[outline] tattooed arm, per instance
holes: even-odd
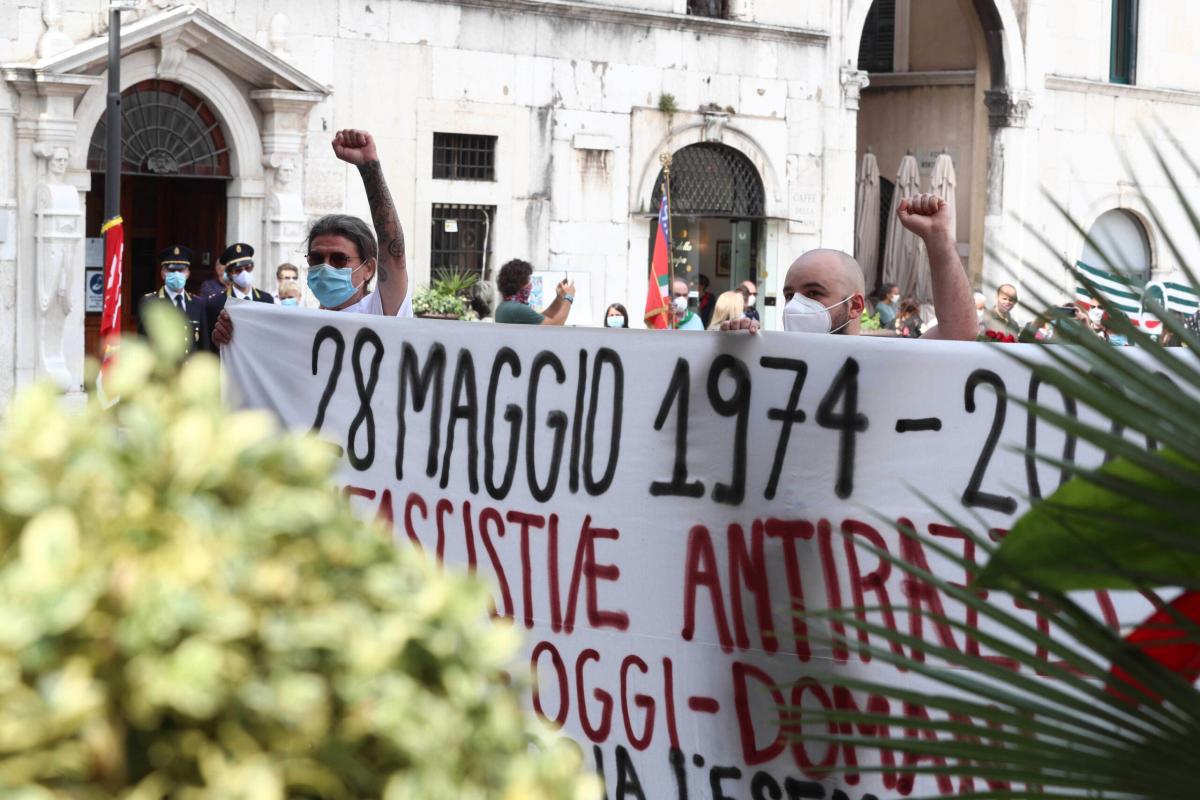
[[[350,129],[337,132],[332,143],[338,158],[356,166],[362,178],[373,220],[379,251],[376,267],[376,289],[379,293],[385,315],[392,316],[397,313],[408,292],[409,284],[407,272],[404,236],[395,207],[386,183],[373,139],[368,132]]]

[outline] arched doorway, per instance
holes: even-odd
[[[882,187],[895,180],[903,157],[913,155],[917,160],[922,191],[929,191],[933,166],[940,153],[950,154],[955,168],[956,238],[961,258],[976,287],[982,285],[985,254],[983,235],[987,205],[994,200],[989,185],[990,152],[989,93],[1004,94],[1022,73],[1010,54],[1014,47],[1007,6],[991,0],[873,0],[866,11],[860,38],[852,42],[859,69],[869,73],[870,84],[861,94],[857,125],[858,165],[869,147],[877,157]],[[890,210],[885,197],[880,212],[885,217]],[[879,246],[882,253],[885,243],[881,234]]]
[[[676,275],[681,275],[692,282],[702,275],[707,277],[714,295],[729,290],[746,280],[758,281],[764,254],[765,194],[762,177],[750,159],[735,148],[717,142],[703,142],[684,147],[674,153],[671,167],[672,259]],[[659,209],[663,180],[659,173],[650,208]],[[658,221],[651,220],[648,232],[652,238]]]
[[[161,285],[156,255],[170,244],[183,244],[195,251],[196,259],[187,288],[196,293],[203,281],[213,276],[226,231],[226,188],[231,175],[229,139],[208,103],[187,88],[171,81],[152,79],[139,82],[122,92],[122,125],[121,214],[125,223],[123,330],[136,330],[140,298]],[[106,160],[107,114],[94,128],[88,152],[87,166],[93,177],[87,200],[87,235],[97,238],[102,223]],[[86,353],[97,354],[99,314],[89,312],[85,330]]]

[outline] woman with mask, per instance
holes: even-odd
[[[893,284],[886,287],[882,299],[876,306],[876,312],[879,317],[880,326],[884,328],[890,328],[898,315],[901,297],[899,287]]]
[[[301,291],[298,285],[294,281],[281,284],[278,290],[277,297],[280,305],[288,307],[298,307],[301,297]]]
[[[608,328],[629,329],[628,313],[625,307],[619,303],[612,303],[606,311],[605,326]]]
[[[363,181],[374,224],[374,235],[364,221],[350,215],[332,214],[318,219],[310,229],[307,243],[308,287],[323,309],[386,316],[413,317],[406,265],[405,241],[396,210],[385,181],[373,137],[366,131],[347,129],[335,134],[332,145],[338,158],[356,167]],[[213,333],[214,344],[221,346],[228,343],[232,335],[232,323],[227,312],[222,310]],[[373,278],[375,282],[374,292],[369,286]]]
[[[726,321],[739,319],[744,315],[745,305],[744,294],[736,290],[722,293],[717,299],[713,315],[707,330],[720,330],[721,324]]]

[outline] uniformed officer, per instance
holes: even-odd
[[[254,267],[254,247],[245,243],[237,243],[227,247],[220,257],[219,262],[224,273],[226,286],[225,291],[212,294],[206,300],[206,314],[210,324],[208,332],[211,336],[212,326],[228,301],[250,300],[267,303],[274,303],[274,298],[270,294],[253,287],[252,278]]]
[[[139,313],[138,332],[144,336],[145,330],[142,321],[143,313],[149,302],[164,303],[174,306],[186,320],[188,330],[187,353],[210,348],[210,330],[204,300],[187,292],[185,287],[193,260],[193,252],[183,245],[172,245],[159,253],[158,259],[163,285],[158,291],[148,293],[142,297]]]

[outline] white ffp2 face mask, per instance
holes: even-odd
[[[800,294],[795,294],[785,307],[783,314],[784,330],[790,332],[819,333],[833,333],[849,325],[849,318],[836,329],[833,328],[830,310],[846,303],[854,296],[852,295],[828,308],[817,301]]]
[[[672,308],[675,314],[680,316],[684,314],[688,311],[688,298],[675,296],[672,301]]]

